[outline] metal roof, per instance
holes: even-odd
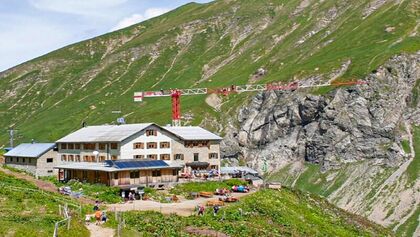
[[[196,126],[182,126],[178,127],[166,126],[162,128],[174,134],[184,140],[222,140],[222,138],[211,132],[200,127]]]
[[[136,133],[141,131],[153,123],[141,123],[139,124],[135,124],[113,125],[106,125],[90,126],[82,128],[58,140],[57,143],[74,142],[120,142]]]
[[[155,161],[159,161],[159,164],[152,165],[149,160],[139,161],[142,162],[146,162],[138,165],[132,165],[126,166],[124,165],[120,166],[116,166],[115,163],[119,164],[124,163],[129,164],[127,163],[140,162],[133,159],[127,159],[125,160],[120,160],[101,162],[97,163],[93,162],[74,162],[64,163],[56,166],[53,168],[60,169],[86,170],[102,171],[109,172],[132,170],[148,170],[152,169],[175,168],[182,168],[181,166],[175,165],[170,165],[164,161],[158,160],[152,160]]]
[[[18,157],[30,157],[37,158],[47,152],[55,146],[55,143],[22,143],[16,147],[4,154],[6,155],[3,156]]]
[[[109,125],[88,126],[80,129],[58,140],[57,143],[76,142],[120,142],[141,131],[152,125],[156,126],[184,140],[222,140],[222,138],[202,128],[197,126],[181,127],[173,127],[169,126],[161,127],[153,123],[141,123],[139,124]]]

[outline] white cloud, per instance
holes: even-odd
[[[66,1],[60,0],[30,0],[31,5],[38,9],[48,11],[74,14],[83,15],[97,15],[104,9],[111,9],[126,2],[128,0],[64,0]]]
[[[132,25],[146,20],[163,14],[169,11],[171,9],[165,8],[149,8],[143,13],[145,14],[140,14],[136,13],[122,19],[109,31],[113,31],[121,29]]]
[[[150,8],[145,11],[144,15],[146,19],[152,18],[163,14],[171,10],[167,8]]]

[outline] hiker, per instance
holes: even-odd
[[[122,191],[121,193],[122,201],[125,202],[125,191]]]
[[[219,205],[217,205],[217,204],[213,206],[213,215],[216,216],[220,208]]]
[[[107,219],[106,213],[104,210],[102,213],[101,219],[102,223],[106,223]]]
[[[205,209],[203,205],[200,205],[198,209],[198,213],[199,217],[201,214],[203,217]]]
[[[88,215],[85,215],[85,224],[88,225],[89,225],[91,220],[90,219],[90,215],[86,214]]]
[[[99,201],[97,200],[96,199],[95,204],[93,208],[93,212],[94,210],[96,212],[98,209],[99,211]]]
[[[98,209],[95,213],[96,225],[99,225],[101,220],[102,214],[103,213],[99,210]]]

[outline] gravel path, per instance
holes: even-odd
[[[113,237],[115,234],[115,230],[110,228],[104,227],[100,225],[97,225],[93,223],[88,224],[90,225],[86,225],[86,227],[90,232],[90,237]]]
[[[53,183],[46,181],[38,179],[30,175],[23,173],[15,172],[0,166],[0,171],[5,173],[5,174],[13,176],[18,179],[25,180],[32,183],[39,188],[45,191],[59,193],[57,188]],[[93,200],[89,199],[85,197],[81,197],[81,198],[76,199],[82,203],[87,204],[93,204],[96,202]]]
[[[180,202],[176,203],[161,203],[149,200],[145,201],[141,200],[135,200],[135,201],[122,204],[112,204],[107,206],[109,211],[117,211],[122,212],[134,210],[143,211],[158,211],[165,214],[169,214],[174,213],[181,216],[189,216],[193,214],[196,206],[200,204],[205,205],[207,201],[218,200],[219,196],[215,196],[212,198],[203,198],[201,197],[196,199],[190,200],[184,200]],[[249,195],[254,192],[248,193],[232,193],[232,196],[239,198]]]

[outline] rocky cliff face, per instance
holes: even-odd
[[[395,56],[364,79],[368,84],[340,88],[324,93],[309,93],[303,90],[289,91],[273,91],[256,95],[249,104],[240,109],[237,118],[239,127],[231,127],[224,140],[223,152],[234,163],[242,159],[249,165],[267,174],[270,180],[280,181],[286,185],[317,193],[324,196],[337,205],[352,212],[364,215],[377,222],[387,226],[392,226],[395,231],[407,236],[420,234],[420,227],[417,220],[419,215],[420,197],[419,163],[414,149],[419,139],[420,110],[418,96],[420,73],[420,53],[415,54]]]
[[[383,66],[364,79],[368,84],[339,88],[323,95],[312,95],[305,91],[272,91],[259,94],[253,98],[251,103],[239,110],[238,119],[240,126],[238,130],[232,131],[226,136],[224,152],[229,156],[237,154],[258,169],[262,169],[262,162],[266,160],[270,168],[274,170],[278,168],[287,161],[296,160],[303,160],[313,163],[318,163],[325,169],[338,167],[343,163],[366,159],[380,159],[384,162],[391,165],[407,157],[407,153],[403,150],[401,143],[402,137],[407,133],[405,128],[406,122],[418,122],[411,119],[417,107],[417,95],[413,95],[413,89],[420,74],[420,54],[396,56]]]

